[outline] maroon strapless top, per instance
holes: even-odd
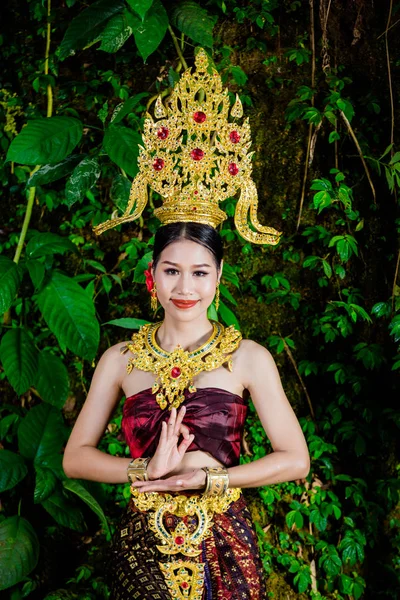
[[[205,387],[191,393],[184,389],[186,411],[183,422],[195,436],[187,452],[198,450],[206,451],[227,467],[238,465],[241,447],[241,440],[248,407],[244,399],[240,396],[225,390],[213,387]],[[168,419],[170,412],[168,408],[161,410],[151,389],[147,388],[127,398],[123,407],[122,430],[130,450],[132,458],[151,456],[155,453],[161,430],[161,422]]]

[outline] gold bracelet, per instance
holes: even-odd
[[[216,467],[204,467],[203,469],[207,476],[206,483],[206,487],[203,493],[203,496],[221,496],[225,494],[229,486],[229,476],[226,468],[221,466]]]
[[[131,460],[127,468],[127,472],[128,480],[131,484],[136,481],[147,481],[149,480],[147,472],[147,466],[152,457],[147,457],[145,458],[138,458]]]

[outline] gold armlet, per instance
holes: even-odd
[[[147,457],[145,458],[138,458],[131,460],[127,468],[127,474],[128,480],[132,483],[136,481],[148,481],[147,466],[152,457]]]
[[[229,486],[229,476],[226,467],[204,467],[203,469],[207,476],[206,483],[206,487],[203,493],[203,496],[210,497],[217,496],[221,496],[225,494]]]

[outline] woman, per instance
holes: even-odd
[[[157,296],[165,315],[161,325],[152,328],[153,338],[135,334],[133,343],[117,344],[106,351],[97,365],[87,399],[76,422],[66,448],[63,465],[67,476],[111,483],[128,482],[127,469],[131,471],[132,499],[115,535],[109,567],[112,600],[186,598],[200,600],[263,600],[266,596],[259,553],[248,509],[240,489],[262,486],[306,477],[309,471],[309,455],[301,428],[283,390],[277,368],[270,353],[256,342],[244,339],[232,328],[220,328],[207,318],[207,310],[214,298],[222,272],[222,242],[215,228],[205,224],[178,222],[161,227],[156,234],[151,272]],[[265,457],[243,465],[239,464],[240,445],[249,393],[274,451]],[[109,456],[96,448],[118,403],[124,394],[123,428],[133,459]],[[191,508],[185,503],[189,498],[193,503]]]

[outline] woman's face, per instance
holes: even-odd
[[[166,312],[176,319],[188,321],[193,319],[205,312],[214,299],[218,277],[216,265],[212,253],[199,243],[184,239],[171,243],[162,251],[153,276],[156,283],[158,300]]]

